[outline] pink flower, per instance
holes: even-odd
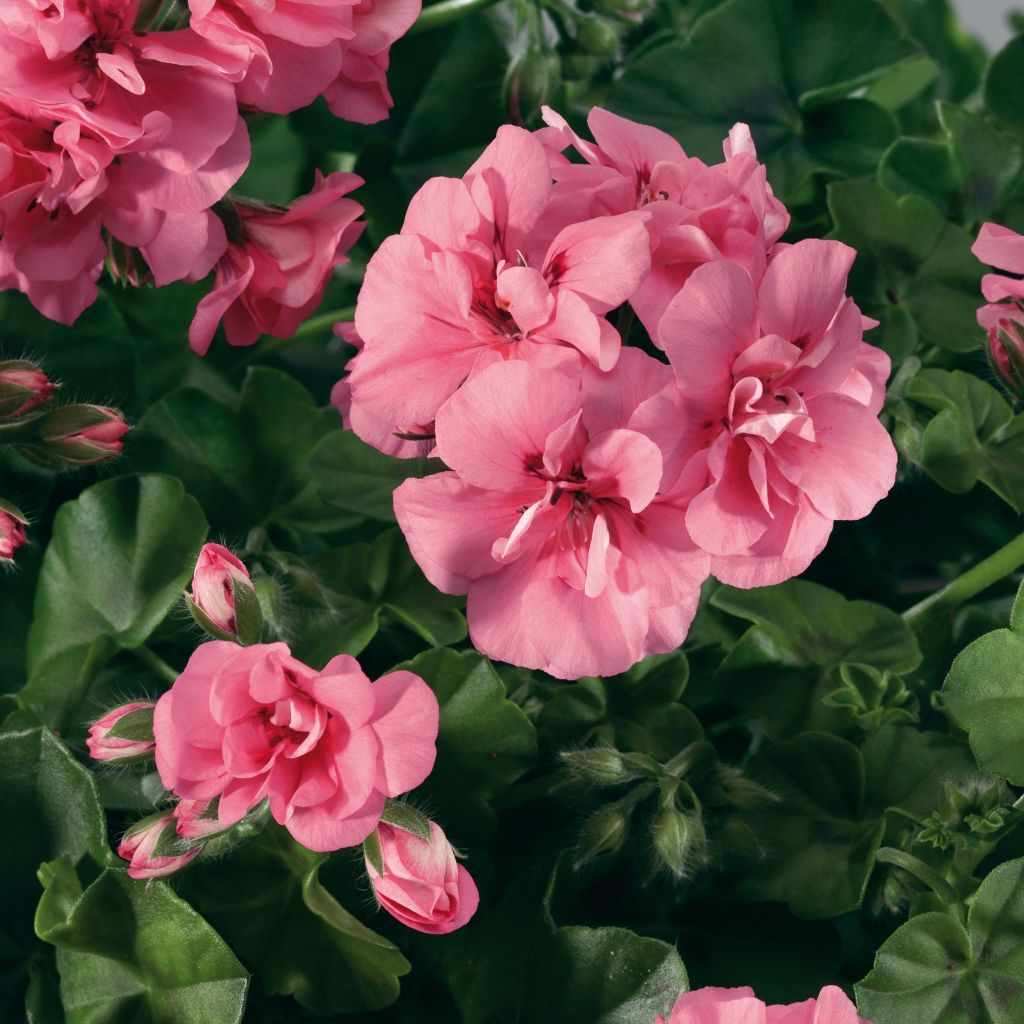
[[[12,507],[4,502],[0,502],[0,563],[12,563],[17,550],[26,543],[27,538],[25,529],[26,521],[20,515],[15,513]]]
[[[767,1005],[749,988],[720,988],[708,987],[681,993],[667,1021],[659,1015],[653,1024],[870,1024],[857,1016],[856,1008],[840,988],[833,986],[823,988],[816,999],[812,998],[801,1003],[785,1005]]]
[[[287,210],[236,201],[227,226],[232,239],[217,266],[213,290],[200,301],[189,334],[191,347],[200,354],[206,354],[222,318],[229,345],[252,345],[265,333],[288,339],[318,306],[334,267],[345,260],[347,252],[366,226],[357,220],[364,210],[359,203],[342,197],[363,183],[356,175],[337,172],[324,179],[318,171],[313,192],[294,201]]]
[[[1019,373],[1010,358],[1011,353],[1019,354],[1016,343],[1024,320],[1024,279],[1003,274],[988,273],[982,277],[982,292],[988,303],[978,309],[977,321],[987,332],[990,358],[996,371],[1013,394],[1017,395],[1021,389]],[[989,222],[982,225],[972,249],[973,254],[982,262],[1015,275],[1024,275],[1024,236],[998,224]]]
[[[735,124],[724,144],[725,162],[710,166],[687,154],[672,137],[652,127],[635,123],[595,106],[587,121],[596,143],[587,142],[572,131],[565,119],[549,108],[543,108],[547,127],[536,133],[549,152],[556,180],[552,217],[575,221],[637,209],[648,211],[652,251],[652,270],[629,300],[652,336],[665,309],[695,267],[717,259],[728,259],[745,267],[756,282],[765,270],[767,254],[788,226],[789,216],[782,203],[774,197],[746,124]],[[570,163],[561,152],[571,145],[586,163]]]
[[[678,486],[691,497],[685,520],[693,540],[712,556],[711,572],[725,582],[745,588],[773,584],[802,572],[825,545],[834,521],[863,518],[894,484],[897,457],[892,442],[877,418],[889,369],[888,357],[861,341],[865,320],[843,290],[855,252],[837,241],[806,240],[782,249],[772,260],[758,288],[736,263],[721,261],[697,267],[658,325],[659,340],[671,360],[689,421],[702,435],[696,453],[689,459]]]
[[[152,725],[154,704],[150,702],[133,702],[115,708],[99,719],[90,726],[86,742],[91,757],[96,760],[124,762],[147,757],[155,748]]]
[[[195,566],[190,597],[195,606],[205,615],[216,628],[228,634],[237,634],[233,590],[236,581],[252,589],[251,578],[244,564],[226,548],[218,544],[208,543],[201,550]]]
[[[603,316],[630,296],[648,271],[650,259],[644,212],[568,225],[551,238],[543,222],[551,190],[551,172],[541,143],[522,129],[506,126],[462,179],[432,178],[412,200],[401,234],[387,239],[370,262],[358,300],[355,325],[365,347],[351,362],[351,423],[358,436],[384,451],[404,456],[419,454],[414,443],[395,436],[429,434],[439,410],[466,379],[497,361],[521,359],[575,373],[582,359],[609,370],[618,358],[621,338]]]
[[[118,855],[129,862],[128,876],[140,880],[165,877],[178,872],[201,852],[201,846],[186,848],[176,833],[172,814],[158,813],[140,821],[126,833],[117,850]]]
[[[420,0],[286,0],[189,0],[191,28],[217,47],[245,55],[246,74],[238,86],[238,101],[245,107],[284,115],[312,103],[317,96],[324,93],[335,115],[365,124],[385,119],[392,104],[386,85],[389,46],[410,28],[420,10]]]
[[[606,375],[587,367],[582,380],[517,361],[492,366],[467,382],[443,407],[437,417],[437,452],[452,471],[404,482],[395,492],[395,512],[414,556],[429,580],[445,593],[468,593],[468,622],[474,645],[488,656],[564,678],[618,674],[648,654],[676,649],[686,635],[709,559],[693,545],[685,526],[685,506],[671,490],[662,490],[666,475],[677,476],[678,408],[670,369],[635,349],[625,349],[616,370]]]
[[[310,850],[326,851],[359,843],[376,828],[386,799],[406,792],[423,782],[434,764],[439,705],[433,693],[420,678],[406,671],[392,672],[372,685],[353,658],[339,655],[319,673],[293,658],[283,642],[242,647],[226,641],[212,641],[199,647],[172,688],[158,701],[155,720],[157,766],[164,786],[185,800],[209,800],[219,796],[218,821],[223,828],[236,822],[268,796],[272,817]]]
[[[453,850],[442,829],[435,822],[429,821],[430,839],[426,840],[404,830],[381,822],[377,830],[384,872],[379,873],[367,857],[365,865],[379,905],[397,920],[408,927],[427,934],[446,934],[465,925],[476,911],[479,900],[477,888],[466,868],[458,864]]]
[[[55,389],[55,385],[38,366],[25,360],[8,360],[0,363],[0,419],[13,419],[18,418],[46,403],[51,397]]]

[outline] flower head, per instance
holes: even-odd
[[[839,987],[826,985],[817,996],[800,1003],[767,1005],[749,988],[722,988],[708,987],[682,993],[675,1004],[667,1021],[660,1015],[653,1024],[870,1024],[858,1017],[855,1006]]]

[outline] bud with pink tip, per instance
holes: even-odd
[[[466,868],[457,863],[455,852],[440,826],[404,805],[389,802],[377,830],[363,843],[366,867],[378,904],[397,920],[408,927],[427,934],[446,934],[465,925],[476,911],[479,900],[477,888]],[[401,825],[385,823],[387,818],[403,821]]]
[[[52,460],[77,464],[87,464],[103,461],[119,454],[124,446],[123,439],[130,429],[119,411],[107,407],[94,405],[67,405],[41,416],[34,426],[35,437],[44,454]]]
[[[13,419],[24,415],[48,401],[56,387],[36,364],[25,360],[0,361],[0,419]]]
[[[210,542],[201,549],[194,572],[191,592],[185,594],[187,607],[199,625],[209,634],[218,639],[236,641],[245,645],[257,642],[263,633],[263,618],[253,584],[245,565],[225,547]]]
[[[16,550],[26,543],[27,538],[25,528],[28,521],[24,514],[14,505],[0,498],[0,563],[12,563]]]
[[[173,814],[176,821],[176,830],[179,836],[189,839],[202,839],[223,831],[225,827],[219,820],[217,807],[218,797],[211,800],[191,799],[181,799],[174,808]]]
[[[118,848],[118,855],[129,862],[128,875],[136,879],[144,879],[165,877],[179,871],[201,852],[201,846],[188,846],[178,835],[175,828],[175,818],[169,813],[159,812],[142,820],[127,831]]]
[[[989,329],[989,338],[988,353],[991,367],[1013,399],[1018,401],[1024,398],[1024,332],[1020,323],[1010,318],[1004,318]]]
[[[92,758],[101,761],[125,763],[141,760],[150,757],[155,748],[153,729],[154,704],[150,702],[133,702],[113,709],[90,726],[86,743]]]

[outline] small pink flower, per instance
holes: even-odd
[[[366,866],[379,905],[401,923],[415,930],[429,934],[446,934],[465,925],[476,911],[479,900],[477,888],[467,869],[458,863],[453,850],[440,826],[430,820],[430,839],[425,840],[407,831],[382,823],[377,828],[384,872],[379,873],[367,857]]]
[[[184,848],[174,828],[175,820],[171,814],[159,813],[142,820],[127,831],[118,848],[118,855],[129,862],[128,875],[139,880],[166,877],[179,871],[201,852],[201,847]]]
[[[707,987],[684,993],[680,995],[667,1021],[659,1015],[653,1024],[871,1024],[858,1017],[856,1008],[839,987],[826,985],[817,996],[800,1003],[767,1005],[749,988],[721,988]]]
[[[263,333],[288,339],[319,305],[333,268],[346,259],[346,254],[366,225],[357,219],[364,213],[361,204],[343,197],[363,183],[357,176],[339,172],[323,178],[318,171],[313,192],[294,201],[287,210],[236,201],[228,223],[229,242],[226,253],[217,264],[213,290],[200,301],[188,335],[192,349],[203,355],[208,349],[222,319],[229,345],[253,345]]]
[[[233,590],[236,581],[252,589],[251,578],[244,564],[226,548],[218,544],[208,543],[201,550],[195,566],[190,597],[194,604],[211,622],[217,629],[232,635],[237,633]]]
[[[358,301],[355,324],[364,349],[350,361],[351,424],[362,439],[384,451],[406,457],[421,454],[416,442],[402,437],[430,431],[439,410],[464,381],[497,361],[522,360],[574,374],[584,360],[606,371],[616,364],[621,344],[620,336],[604,316],[631,296],[651,266],[645,211],[555,226],[546,217],[552,182],[548,159],[538,139],[521,129],[506,125],[462,179],[431,178],[413,199],[401,233],[386,240],[369,263]]]
[[[26,521],[14,512],[11,507],[5,503],[0,503],[0,562],[8,563],[13,562],[16,551],[26,543],[27,538],[25,529]]]
[[[152,726],[154,704],[150,702],[132,702],[113,709],[90,726],[86,743],[91,757],[95,760],[125,762],[149,756],[155,748]]]
[[[55,389],[55,385],[38,366],[23,360],[0,361],[0,419],[13,419],[22,416],[47,402],[51,397]]]
[[[774,584],[802,572],[825,545],[835,520],[862,519],[894,485],[897,457],[891,439],[877,419],[889,370],[888,356],[862,341],[864,326],[873,326],[843,292],[855,251],[835,241],[805,240],[776,252],[758,287],[738,264],[722,260],[698,267],[668,308],[658,327],[659,339],[673,366],[687,420],[700,436],[677,486],[690,498],[685,521],[694,542],[712,556],[711,572],[723,581],[742,588]]]
[[[220,797],[216,810],[220,827],[228,827],[268,796],[272,817],[308,848],[322,852],[360,843],[376,828],[387,797],[401,795],[423,782],[433,766],[438,722],[438,699],[420,678],[406,671],[392,672],[372,684],[352,657],[339,656],[318,672],[294,659],[283,642],[241,647],[223,640],[200,645],[173,686],[158,702],[155,717],[157,767],[165,787],[183,799],[201,801]]]
[[[1009,274],[985,274],[982,279],[982,292],[988,303],[978,309],[977,316],[978,324],[987,331],[990,358],[995,369],[1012,394],[1019,397],[1022,390],[1020,372],[1010,358],[1011,353],[1019,358],[1020,354],[1017,344],[1024,325],[1024,278],[1009,275],[1024,275],[1024,236],[998,224],[989,222],[982,225],[971,251],[979,260]]]
[[[684,640],[710,560],[688,537],[684,504],[667,484],[679,475],[679,434],[686,429],[669,368],[636,349],[625,349],[614,372],[603,374],[588,367],[580,380],[519,361],[496,364],[469,380],[443,407],[437,417],[437,452],[452,471],[404,482],[394,493],[396,515],[413,555],[429,580],[445,593],[468,594],[467,617],[474,645],[490,657],[565,678],[618,674],[648,654],[673,650]]]

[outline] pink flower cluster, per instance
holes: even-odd
[[[360,348],[334,397],[348,426],[380,450],[401,456],[437,454],[449,471],[403,483],[395,493],[395,513],[422,570],[441,591],[467,595],[472,641],[489,656],[566,678],[621,672],[646,655],[672,650],[683,641],[707,575],[744,588],[774,584],[802,572],[825,545],[835,520],[863,518],[894,484],[897,453],[877,418],[890,368],[888,356],[862,340],[868,321],[844,291],[855,252],[837,241],[778,242],[789,217],[772,192],[744,124],[730,131],[722,164],[706,165],[658,130],[594,109],[589,117],[595,143],[578,138],[552,111],[537,134],[507,125],[462,179],[432,178],[413,199],[401,232],[385,241],[369,264],[349,338]],[[663,358],[628,344],[628,327],[635,313]],[[569,162],[562,151],[571,145],[583,162]]]
[[[816,997],[799,1003],[767,1005],[749,988],[722,988],[708,987],[681,993],[667,1021],[660,1015],[653,1024],[869,1024],[858,1016],[854,1005],[840,988],[826,985]]]
[[[114,276],[131,284],[199,281],[215,270],[214,291],[200,305],[190,336],[194,349],[205,352],[222,317],[231,344],[252,344],[262,332],[288,337],[319,302],[329,274],[361,232],[361,206],[344,197],[362,182],[351,174],[332,174],[286,210],[233,201],[228,195],[248,164],[251,143],[240,110],[288,113],[324,94],[336,115],[367,123],[386,117],[391,103],[386,84],[389,48],[417,17],[421,0],[192,0],[189,27],[150,31],[147,23],[161,6],[138,0],[5,0],[0,5],[0,289],[18,288],[48,317],[70,325],[97,298],[97,283],[106,262]]]
[[[986,303],[977,312],[978,324],[987,331],[989,357],[994,370],[1013,395],[1019,399],[1024,395],[1024,278],[1018,275],[1024,275],[1024,236],[996,223],[984,223],[971,251],[980,261],[1008,273],[999,274],[989,273],[982,277],[982,290]]]

